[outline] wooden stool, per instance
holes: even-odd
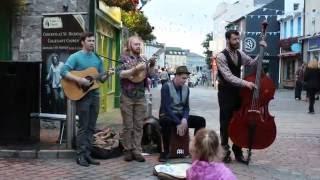
[[[170,143],[169,152],[169,157],[172,158],[183,158],[188,155],[189,155],[189,139],[190,141],[189,132],[189,128],[183,136],[181,136],[177,135],[177,131],[176,128],[172,128],[171,131]]]

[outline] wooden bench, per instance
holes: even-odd
[[[66,114],[60,114],[42,113],[30,113],[30,118],[34,120],[38,120],[53,121],[59,121],[60,123],[59,139],[58,140],[60,145],[62,142],[63,136],[65,128],[66,116]],[[79,118],[76,114],[75,120],[79,120]]]

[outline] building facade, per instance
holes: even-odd
[[[184,65],[187,65],[187,55],[189,52],[189,50],[184,49],[177,47],[166,47],[165,52],[165,60],[164,65],[165,63],[165,68],[170,72],[174,72],[176,67]]]
[[[298,40],[301,40],[303,44],[303,58],[304,62],[308,62],[315,59],[319,62],[320,52],[320,5],[318,1],[312,0],[305,0],[304,22],[304,36]]]
[[[158,69],[162,69],[160,68],[165,67],[164,60],[165,62],[165,44],[163,43],[151,42],[147,42],[145,43],[144,44],[144,48],[143,53],[149,60],[153,55],[157,56],[156,67]]]
[[[205,57],[202,56],[198,54],[190,52],[190,53],[187,54],[187,58],[186,65],[188,69],[190,72],[195,74],[199,72],[208,72],[208,67],[206,62]]]
[[[301,65],[303,61],[302,54],[302,44],[297,39],[303,36],[303,18],[304,0],[285,0],[285,6],[284,15],[278,16],[278,20],[280,23],[280,51],[279,55],[280,77],[280,87],[289,88],[293,88],[295,85],[295,73],[299,65]]]

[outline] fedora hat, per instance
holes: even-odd
[[[176,68],[176,70],[175,74],[191,74],[188,70],[186,66],[180,66]]]

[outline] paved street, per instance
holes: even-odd
[[[320,179],[320,102],[316,101],[315,114],[311,115],[307,113],[307,102],[294,100],[292,90],[277,90],[275,98],[270,104],[270,108],[271,114],[275,115],[275,119],[277,126],[277,137],[275,141],[271,146],[264,150],[253,150],[251,164],[248,166],[237,163],[234,160],[229,166],[240,180],[263,179],[261,180],[278,179],[284,180],[299,179]],[[146,157],[148,161],[144,163],[132,162],[128,163],[123,161],[122,157],[108,160],[101,161],[102,165],[86,168],[76,165],[73,159],[0,159],[0,180],[25,179],[125,179],[158,179],[152,175],[153,165],[157,164],[157,154]],[[199,87],[191,89],[191,114],[203,115],[207,121],[207,127],[218,131],[219,125],[219,119],[217,97],[217,91],[210,88]],[[160,87],[152,89],[153,97],[153,114],[157,116],[159,104],[159,95]]]

